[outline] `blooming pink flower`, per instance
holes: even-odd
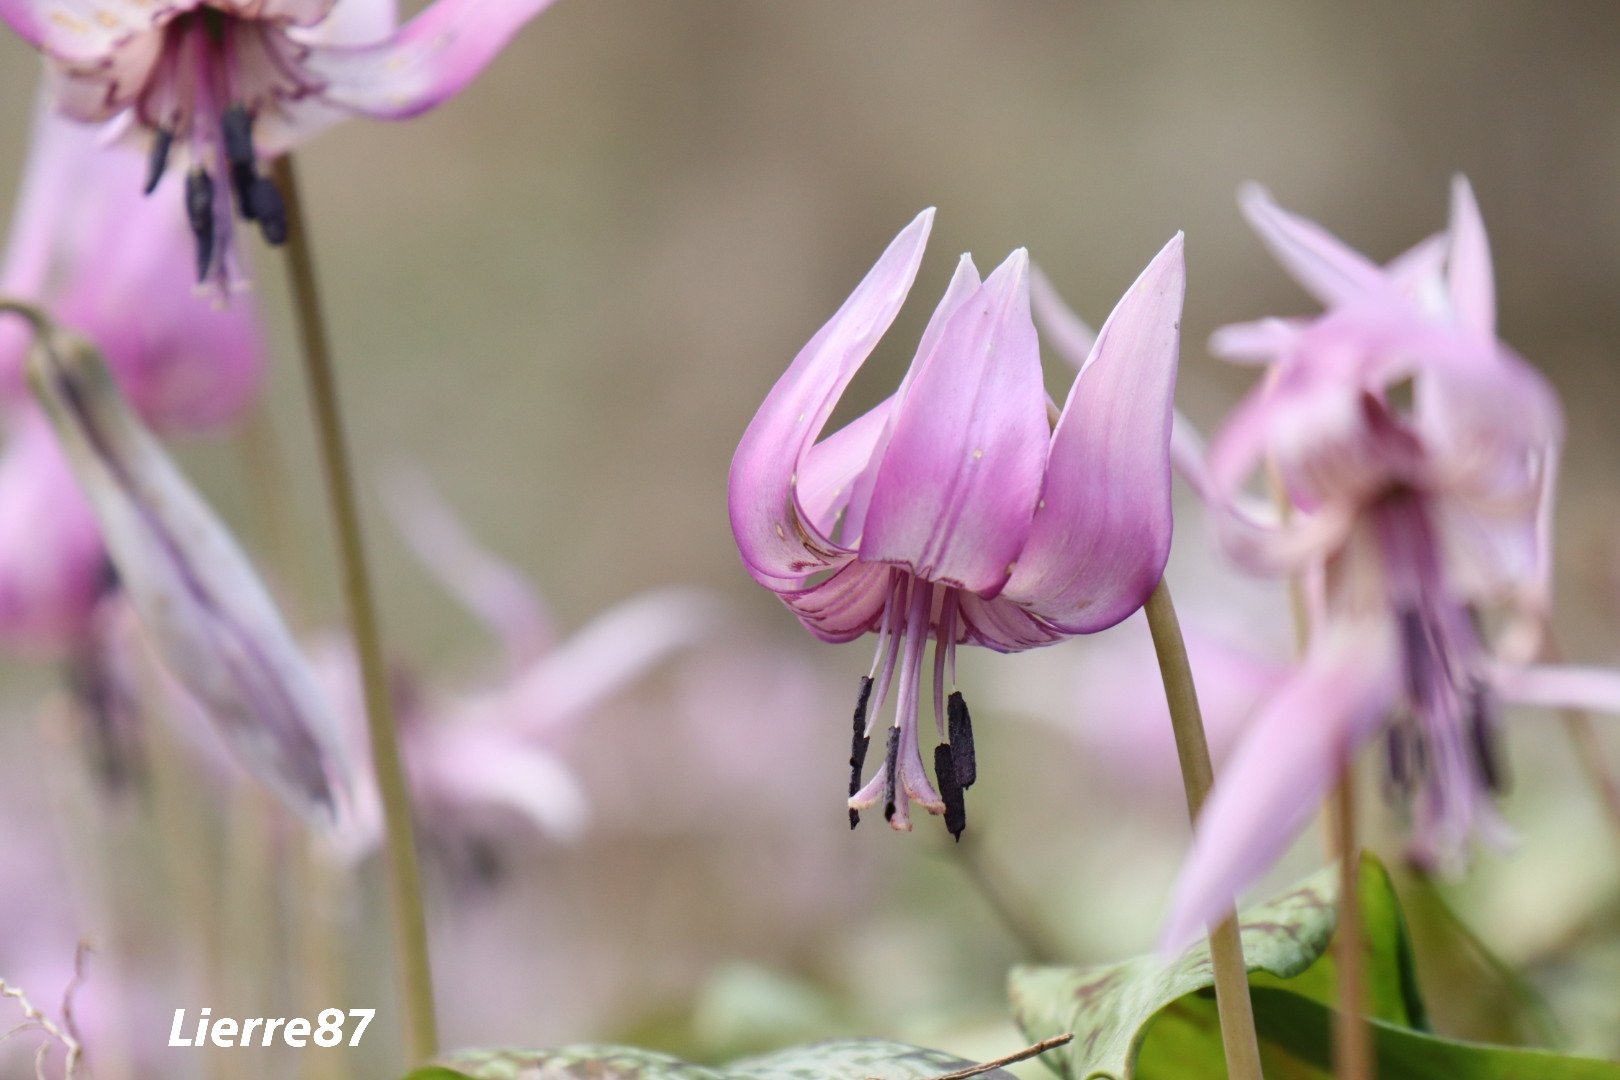
[[[139,192],[140,156],[121,148],[101,148],[93,131],[40,111],[0,276],[0,293],[37,304],[96,343],[137,411],[161,432],[186,433],[216,428],[241,414],[259,392],[264,364],[263,336],[251,302],[220,309],[197,298],[189,269],[191,240],[174,202],[144,200]],[[29,337],[21,319],[0,318],[0,410],[6,414],[9,439],[0,460],[0,644],[29,651],[51,653],[80,649],[89,633],[93,608],[107,582],[107,560],[98,528],[49,428],[28,396],[22,375]]]
[[[1620,707],[1620,679],[1577,669],[1524,668],[1547,608],[1550,506],[1562,429],[1559,402],[1539,374],[1496,339],[1492,275],[1484,229],[1468,185],[1459,178],[1454,187],[1450,233],[1381,268],[1251,189],[1243,206],[1262,237],[1297,278],[1329,306],[1318,319],[1267,322],[1222,330],[1213,341],[1217,352],[1272,364],[1260,388],[1237,408],[1213,442],[1203,482],[1241,559],[1258,568],[1302,577],[1312,598],[1310,647],[1299,668],[1264,703],[1214,787],[1175,893],[1165,941],[1187,941],[1266,868],[1308,820],[1355,749],[1381,732],[1385,736],[1390,787],[1403,795],[1412,823],[1411,857],[1427,865],[1457,865],[1473,835],[1497,840],[1505,833],[1491,799],[1504,780],[1495,740],[1500,704],[1515,697],[1547,703],[1562,691],[1585,702]],[[1289,517],[1266,523],[1243,500],[1242,485],[1266,464],[1277,469],[1290,505]],[[1506,632],[1489,635],[1485,613],[1503,616]]]
[[[0,0],[0,17],[46,57],[55,103],[65,115],[84,122],[114,121],[140,130],[149,144],[147,189],[154,187],[177,152],[188,166],[183,204],[196,239],[198,278],[227,279],[232,205],[273,244],[285,239],[287,220],[279,191],[257,170],[260,157],[281,153],[294,142],[348,113],[393,119],[414,116],[452,97],[469,83],[527,20],[551,0],[439,0],[398,29],[392,0],[179,0],[155,5],[132,0]]]
[[[1029,258],[1019,249],[984,281],[964,255],[897,393],[842,429],[816,442],[842,391],[892,322],[915,277],[934,214],[930,209],[904,229],[837,313],[808,343],[777,383],[746,430],[734,458],[729,481],[730,520],[743,562],[755,580],[776,592],[814,635],[834,643],[879,633],[872,674],[863,680],[855,715],[851,817],[882,799],[891,826],[909,829],[908,798],[947,816],[947,827],[958,836],[963,825],[960,791],[975,778],[971,733],[961,693],[944,694],[956,646],[966,642],[1009,653],[1109,627],[1143,604],[1161,575],[1171,537],[1168,440],[1184,279],[1181,236],[1172,239],[1120,300],[1054,426],[1029,309]],[[942,735],[950,712],[952,736],[935,751],[937,790],[923,765],[916,729],[925,646],[934,637],[934,713]],[[859,783],[869,732],[898,670],[897,706],[885,767],[864,786]]]

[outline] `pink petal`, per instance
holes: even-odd
[[[1177,952],[1233,906],[1236,897],[1275,862],[1316,811],[1348,757],[1379,728],[1397,692],[1393,632],[1387,624],[1360,623],[1332,627],[1320,635],[1301,667],[1266,703],[1223,768],[1196,824],[1193,845],[1176,884],[1160,944],[1162,952]]]
[[[1306,289],[1328,306],[1388,290],[1388,284],[1383,272],[1377,265],[1338,240],[1317,224],[1282,209],[1261,186],[1250,184],[1241,189],[1239,200],[1244,213],[1273,254]]]
[[[29,45],[38,48],[43,43],[43,33],[36,18],[34,0],[0,0],[0,18]]]
[[[1447,278],[1452,309],[1462,325],[1485,337],[1494,338],[1496,333],[1495,289],[1489,245],[1483,221],[1471,187],[1464,176],[1458,175],[1453,179],[1450,231],[1451,245]]]
[[[913,361],[919,368],[895,418],[893,431],[876,480],[861,540],[861,559],[906,565],[920,578],[950,584],[988,597],[1000,591],[1025,540],[1039,492],[1048,431],[1038,343],[1029,310],[1027,253],[1016,251],[950,316],[930,354]]]
[[[690,587],[670,587],[640,594],[605,611],[503,686],[466,702],[457,710],[462,723],[514,728],[537,736],[552,734],[584,718],[614,694],[619,693],[679,649],[690,646],[712,632],[718,621],[718,608],[712,595]]]
[[[899,403],[904,401],[921,365],[915,361],[931,355],[952,315],[978,290],[981,282],[971,256],[964,254],[960,258],[946,291],[924,330],[916,353],[895,394],[889,399],[890,409],[888,420],[879,438],[872,447],[867,465],[855,482],[848,506],[843,537],[845,547],[856,547],[864,531],[866,518],[883,459],[893,434],[894,420],[899,412]]]
[[[179,12],[197,7],[203,0],[178,0],[160,5],[138,0],[34,0],[31,24],[20,25],[11,18],[11,7],[23,0],[0,0],[0,11],[24,37],[55,59],[86,62],[98,68],[118,52],[122,61],[131,57],[130,45],[144,58],[156,57],[158,27]],[[121,78],[123,86],[137,85]],[[110,73],[104,70],[97,73],[104,76]],[[151,41],[140,40],[149,34]]]
[[[556,756],[495,732],[470,730],[448,725],[433,730],[421,743],[410,747],[413,778],[432,791],[432,797],[445,805],[434,809],[466,809],[482,805],[504,808],[527,820],[538,831],[557,840],[574,840],[582,834],[588,817],[587,799],[577,777]]]
[[[307,27],[290,28],[289,36],[303,44],[319,46],[369,46],[393,36],[398,27],[398,9],[394,0],[340,0],[329,5],[329,11],[325,18]]]
[[[860,478],[867,472],[876,448],[886,437],[895,399],[891,397],[814,446],[805,457],[798,471],[796,493],[803,518],[820,536],[831,537],[839,515],[850,505]],[[859,522],[846,519],[841,540],[847,547],[859,533]]]
[[[1102,328],[1089,360],[1079,373],[1052,437],[1040,507],[1006,594],[1067,633],[1088,633],[1113,625],[1143,603],[1163,572],[1171,539],[1170,441],[1185,273],[1182,235],[1178,233],[1159,253],[1120,300]]]
[[[878,627],[894,569],[886,564],[851,560],[823,582],[798,590],[778,590],[779,595],[811,633],[824,641],[838,643],[850,641]]]
[[[464,89],[488,64],[527,21],[549,6],[554,0],[437,0],[388,40],[364,46],[313,49],[304,63],[307,70],[327,83],[322,96],[329,101],[371,116],[390,119],[408,118],[439,105]]]
[[[1004,653],[1017,652],[1054,643],[1067,636],[1003,595],[987,600],[970,593],[958,593],[958,614],[964,640]]]
[[[734,455],[728,483],[728,501],[732,528],[743,561],[756,580],[770,588],[794,588],[808,575],[837,563],[843,551],[825,536],[814,533],[795,496],[797,473],[843,390],[895,318],[916,276],[933,218],[932,208],[923,212],[899,234],[839,310],[806,345],[776,383],[745,432]]]
[[[1298,341],[1302,328],[1301,321],[1276,318],[1267,318],[1255,322],[1232,324],[1219,328],[1210,336],[1209,350],[1219,358],[1237,363],[1271,363],[1287,355]]]
[[[1620,715],[1620,672],[1614,669],[1568,665],[1512,667],[1499,665],[1493,673],[1494,688],[1504,700],[1515,704],[1537,706],[1555,709],[1569,708]]]

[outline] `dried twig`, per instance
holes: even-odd
[[[968,1080],[999,1068],[1033,1058],[1048,1051],[1064,1045],[1071,1041],[1073,1037],[1071,1032],[1043,1040],[1018,1051],[999,1058],[928,1078],[928,1080]],[[883,1080],[878,1077],[868,1077],[867,1080]]]
[[[65,1052],[63,1077],[68,1080],[79,1076],[83,1058],[83,1049],[72,1014],[72,998],[85,980],[85,968],[90,946],[81,942],[76,952],[73,977],[65,992],[62,1006],[63,1022],[60,1026],[48,1017],[32,1002],[21,988],[13,986],[0,977],[0,997],[14,999],[25,1017],[23,1023],[0,1034],[0,1044],[27,1031],[41,1031],[47,1036],[35,1057],[35,1080],[47,1080],[45,1072],[46,1058],[53,1043],[61,1045]]]

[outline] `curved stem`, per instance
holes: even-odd
[[[1187,653],[1168,587],[1162,578],[1144,607],[1147,616],[1165,690],[1191,818],[1196,821],[1213,783],[1213,769]],[[1235,909],[1210,931],[1209,937],[1218,1012],[1229,1080],[1260,1080],[1262,1073],[1242,943]]]
[[[402,765],[384,655],[365,555],[353,479],[307,230],[291,158],[283,155],[272,164],[273,179],[284,198],[288,219],[286,266],[300,337],[321,462],[337,537],[343,589],[361,670],[371,751],[385,821],[388,876],[394,912],[394,937],[408,1054],[414,1063],[429,1059],[437,1053],[437,1034],[425,918],[407,785]]]

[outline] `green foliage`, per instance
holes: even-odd
[[[1170,963],[1153,956],[1092,968],[1017,968],[1010,985],[1016,1017],[1028,1036],[1035,1039],[1073,1030],[1074,1042],[1042,1059],[1070,1080],[1222,1080],[1225,1075],[1207,944],[1198,944]],[[1533,1050],[1456,1041],[1428,1033],[1405,922],[1386,870],[1370,857],[1363,859],[1358,889],[1366,940],[1367,1005],[1381,1080],[1620,1080],[1620,1064]],[[1331,1034],[1336,972],[1328,948],[1339,904],[1332,870],[1316,874],[1276,901],[1245,912],[1240,920],[1267,1080],[1331,1080]]]

